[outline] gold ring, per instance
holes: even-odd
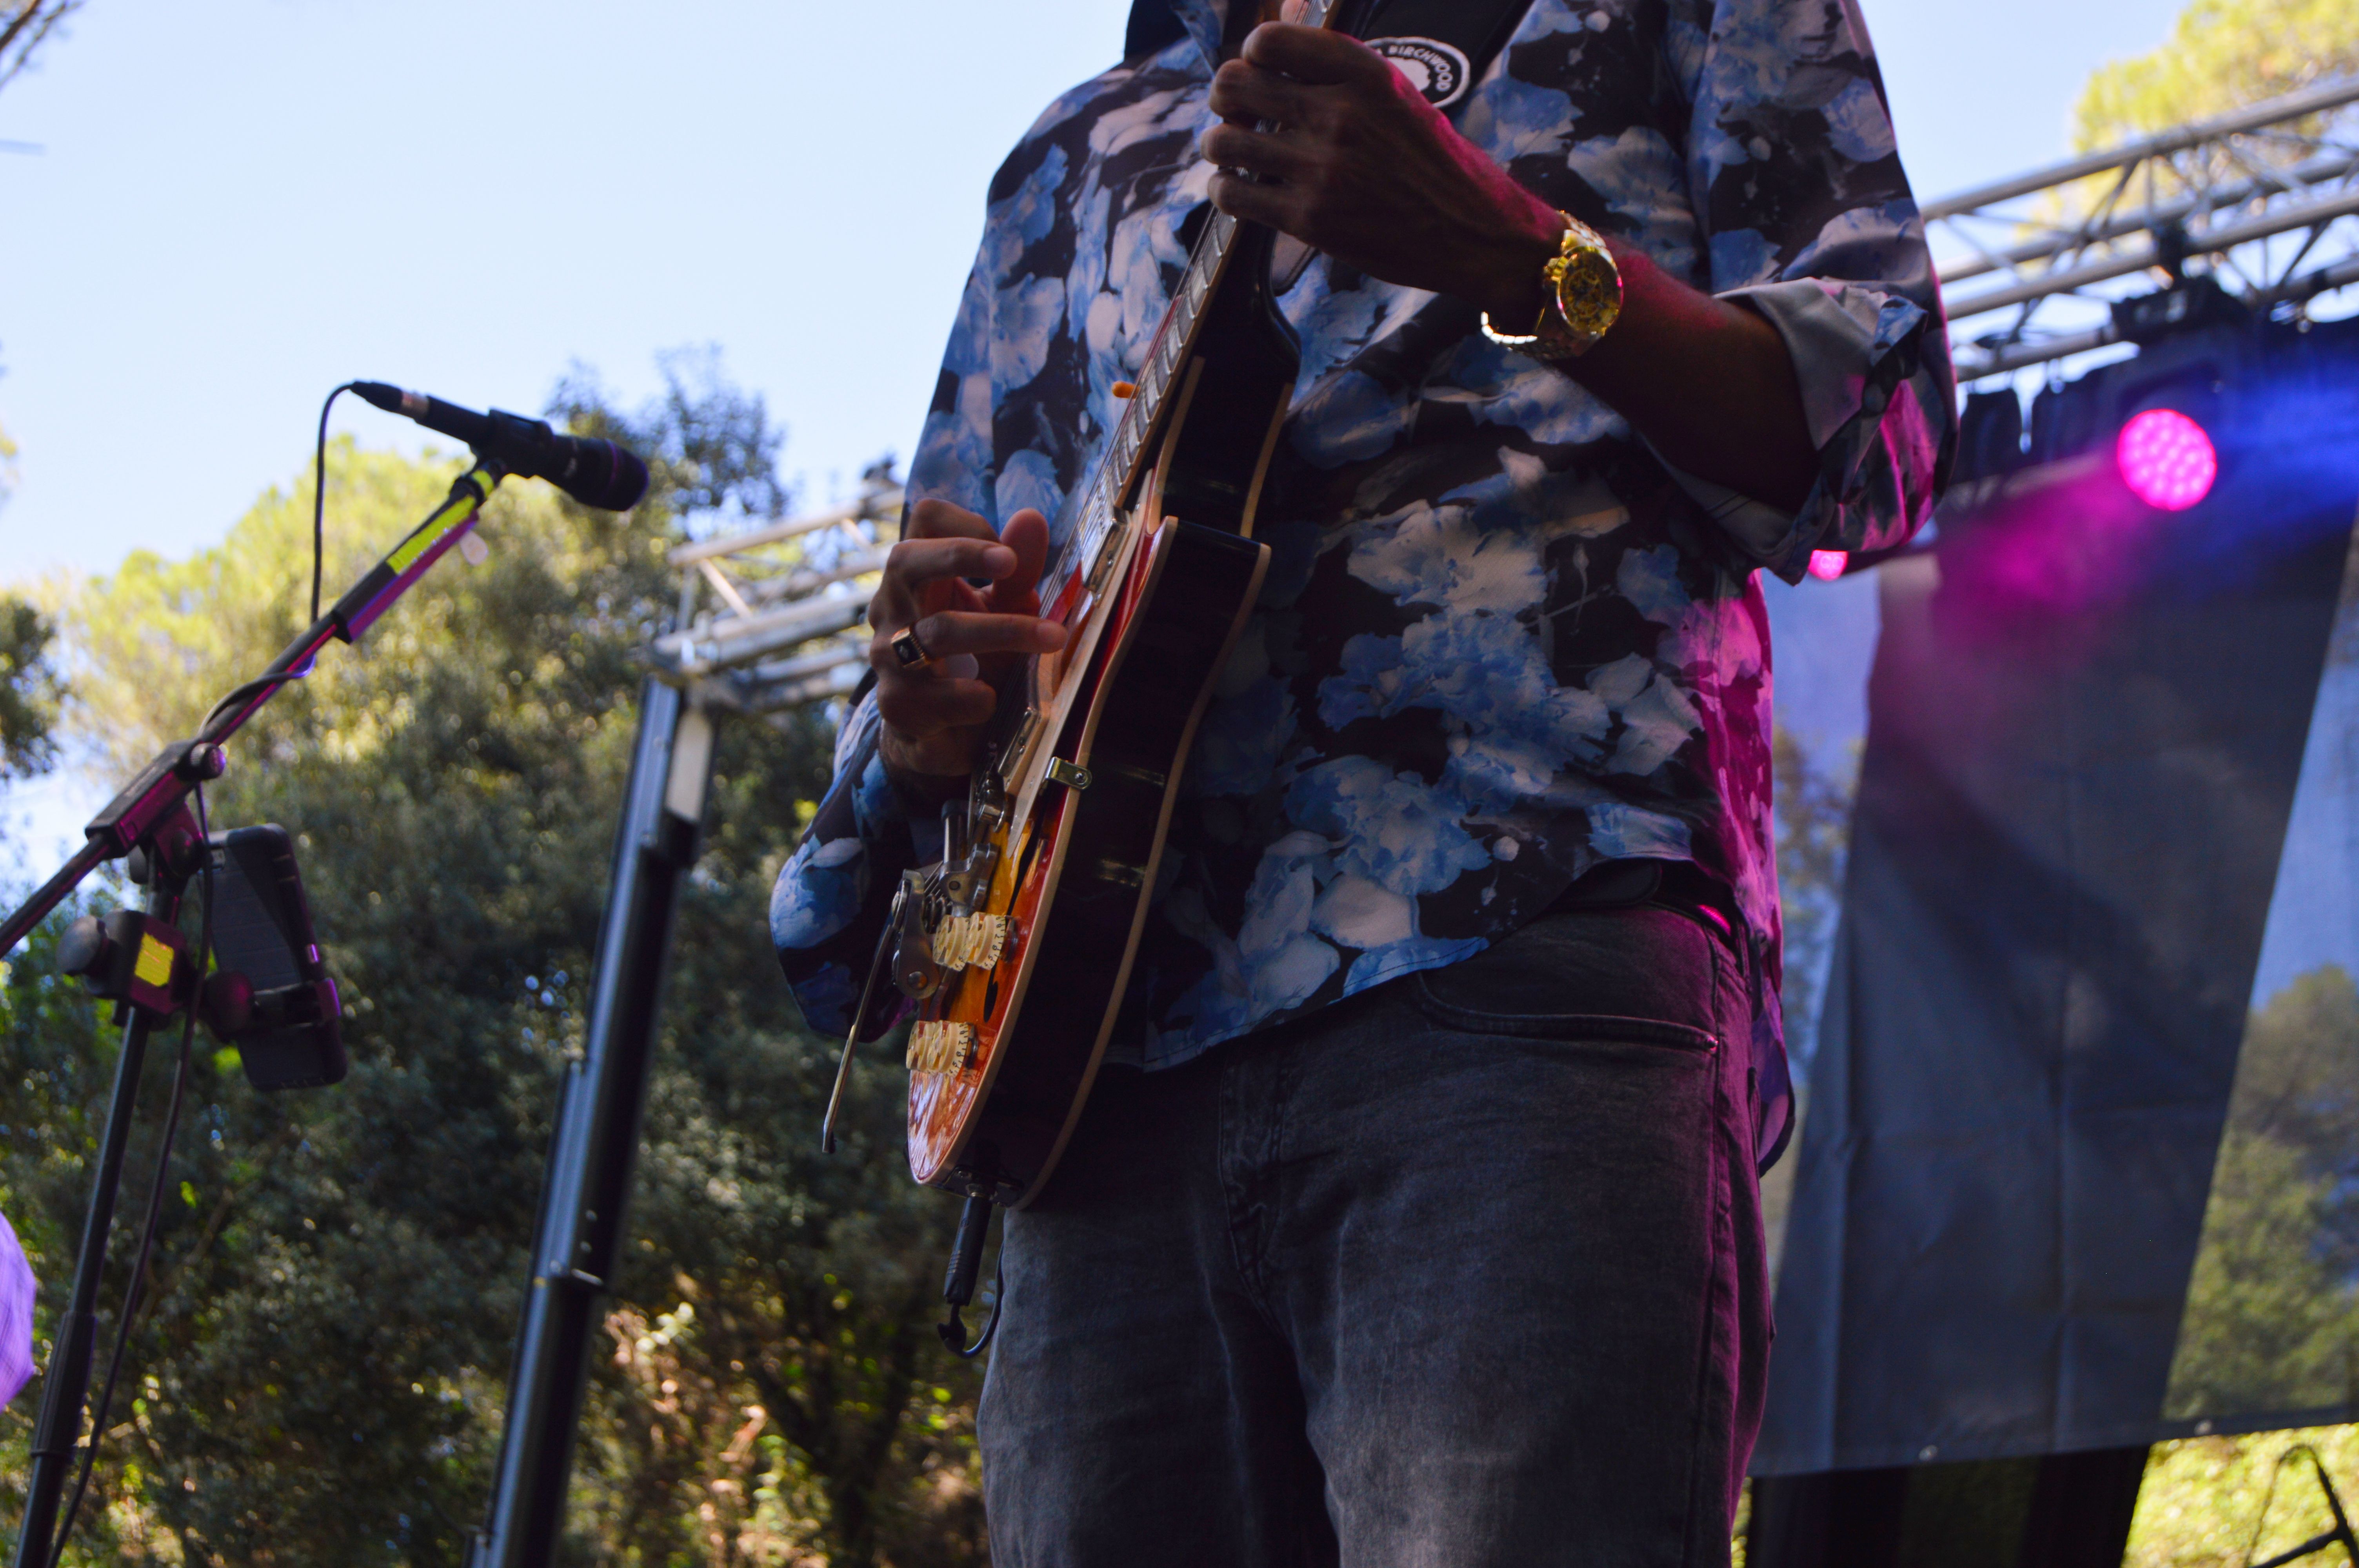
[[[906,670],[920,667],[931,662],[932,656],[919,639],[914,625],[901,629],[889,641],[888,645],[899,667]]]

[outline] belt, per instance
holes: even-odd
[[[1665,908],[1697,919],[1733,942],[1742,922],[1729,889],[1690,861],[1653,859],[1625,859],[1601,862],[1569,884],[1542,912],[1550,914],[1647,905]]]

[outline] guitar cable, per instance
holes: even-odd
[[[936,1328],[945,1346],[962,1359],[972,1359],[983,1353],[995,1336],[1004,1299],[1004,1237],[1002,1255],[995,1260],[991,1310],[979,1337],[972,1346],[966,1345],[966,1332],[961,1313],[973,1300],[994,1206],[990,1197],[983,1193],[970,1194],[963,1207],[943,1288],[949,1315]]]

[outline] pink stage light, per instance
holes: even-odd
[[[1810,556],[1807,569],[1811,577],[1826,581],[1835,580],[1843,575],[1848,562],[1847,552],[1840,550],[1814,550]]]
[[[2116,446],[2117,467],[2125,482],[2139,499],[2158,509],[2172,512],[2187,510],[2202,501],[2213,486],[2220,470],[2215,448],[2201,426],[2187,416],[2170,408],[2152,408],[2137,414],[2122,427]]]

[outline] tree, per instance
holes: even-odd
[[[1842,907],[1842,881],[1856,777],[1855,767],[1840,773],[1814,763],[1806,746],[1782,725],[1773,732],[1772,756],[1777,863],[1784,941],[1783,1010],[1788,1038],[1799,1065],[1806,1069],[1814,1050],[1819,993]]]
[[[2254,1015],[2247,1028],[2190,1284],[2166,1408],[2174,1418],[2284,1413],[2343,1404],[2359,1390],[2359,988],[2340,966],[2328,966],[2296,979]]]
[[[49,766],[56,754],[52,735],[62,689],[60,676],[50,655],[56,628],[34,605],[13,596],[0,595],[0,779],[41,772]]]
[[[0,0],[0,88],[25,70],[37,51],[54,35],[66,17],[80,9],[84,0]]]
[[[2078,151],[2095,150],[2293,91],[2359,69],[2359,0],[2195,0],[2181,16],[2172,38],[2145,54],[2112,63],[2092,74],[2076,111],[2073,138]]]
[[[615,412],[579,376],[565,393],[576,428],[613,433],[658,456],[651,498],[627,520],[582,510],[537,486],[510,485],[486,511],[487,563],[442,566],[349,654],[334,650],[235,741],[232,773],[208,794],[215,827],[276,819],[295,831],[312,906],[345,1003],[352,1076],[336,1088],[261,1098],[245,1088],[233,1053],[199,1050],[148,1308],[134,1339],[135,1395],[109,1440],[93,1563],[178,1550],[190,1563],[454,1563],[484,1503],[559,1075],[577,1044],[646,642],[677,597],[664,552],[681,538],[681,504],[758,514],[781,504],[758,402],[674,372],[668,396],[637,416]],[[898,1082],[880,1054],[855,1073],[849,1157],[820,1158],[813,1130],[833,1072],[833,1045],[797,1028],[764,932],[767,885],[827,777],[829,740],[816,714],[724,725],[704,855],[684,894],[624,1270],[577,1461],[574,1560],[617,1563],[814,1562],[925,1568],[982,1561],[970,1420],[976,1379],[934,1341],[929,1299],[955,1211],[900,1169]],[[188,730],[212,697],[294,634],[309,591],[309,492],[267,494],[220,547],[179,563],[136,556],[72,606],[78,696],[124,726],[124,762]],[[20,965],[0,1077],[51,1073],[36,1125],[0,1145],[0,1184],[38,1214],[27,1244],[54,1249],[77,1216],[103,1043],[75,992]],[[439,500],[455,465],[362,452],[342,443],[330,453],[330,584],[346,580]]]

